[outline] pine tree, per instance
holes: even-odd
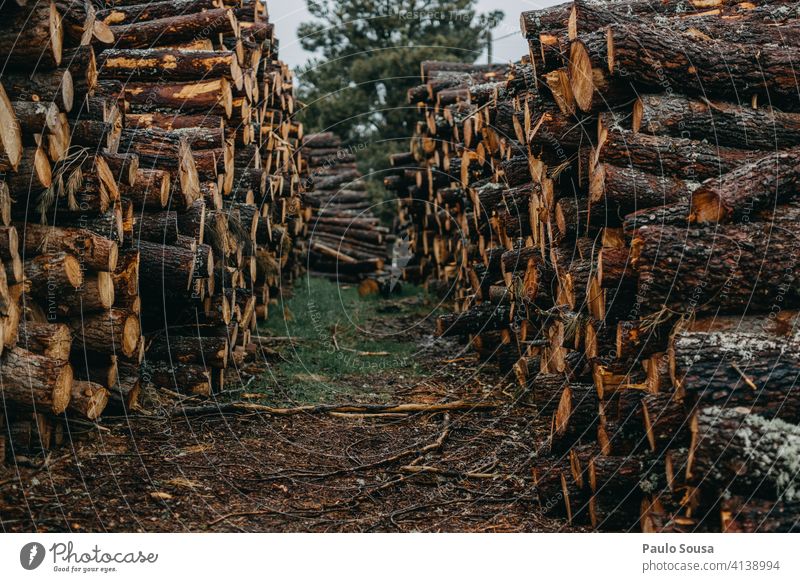
[[[300,99],[304,105],[301,118],[308,132],[327,130],[336,131],[348,144],[360,147],[360,165],[363,172],[374,171],[386,166],[388,153],[405,149],[417,115],[406,99],[407,90],[419,83],[419,62],[430,59],[474,62],[483,50],[487,33],[504,18],[501,10],[479,15],[475,9],[475,0],[309,0],[308,7],[315,20],[301,25],[298,32],[303,48],[316,56],[298,73]]]

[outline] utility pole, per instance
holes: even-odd
[[[493,60],[493,37],[491,28],[489,28],[486,34],[487,42],[487,46],[488,64],[492,64]]]

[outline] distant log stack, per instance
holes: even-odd
[[[541,510],[600,529],[658,531],[791,531],[800,518],[795,456],[800,410],[797,397],[800,365],[800,263],[796,235],[800,222],[798,125],[800,104],[792,75],[783,74],[797,51],[797,14],[780,0],[747,3],[661,2],[576,0],[563,5],[524,13],[520,22],[531,51],[520,63],[504,66],[422,62],[422,84],[408,92],[421,115],[408,153],[393,156],[385,186],[398,194],[402,232],[414,252],[404,276],[450,294],[456,312],[439,318],[438,334],[468,337],[481,355],[515,376],[522,397],[536,406],[548,429],[532,477]]]
[[[368,278],[376,278],[382,273],[388,257],[387,248],[393,237],[374,213],[375,203],[371,200],[361,173],[357,170],[355,154],[347,148],[343,148],[341,139],[330,131],[306,136],[301,150],[304,161],[305,176],[308,186],[305,198],[308,217],[306,232],[308,243],[308,261],[310,272],[343,282],[355,282]]]
[[[296,242],[304,229],[299,158],[302,126],[293,120],[293,85],[288,67],[278,59],[277,45],[264,3],[251,0],[184,0],[146,3],[109,2],[100,10],[92,2],[9,2],[0,7],[0,35],[7,43],[0,81],[0,252],[4,267],[0,281],[0,378],[9,420],[4,431],[6,450],[21,452],[59,444],[63,420],[95,421],[107,405],[120,414],[135,411],[145,385],[204,397],[225,386],[225,369],[256,354],[250,335],[279,289],[300,272],[302,250]]]

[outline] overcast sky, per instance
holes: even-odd
[[[494,55],[493,61],[498,62],[516,61],[527,52],[527,46],[521,35],[519,25],[519,16],[522,11],[535,9],[557,4],[565,0],[478,0],[478,9],[482,12],[497,9],[505,11],[505,21],[495,30]],[[268,2],[270,21],[275,24],[277,37],[280,43],[280,58],[294,68],[308,61],[309,55],[301,48],[296,35],[298,25],[310,17],[304,0],[279,0],[275,2]],[[479,58],[478,62],[486,62],[486,54]],[[405,2],[397,1],[398,8],[402,8]]]

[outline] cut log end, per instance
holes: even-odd
[[[60,370],[53,385],[51,411],[55,414],[62,414],[67,408],[70,401],[73,382],[73,370],[70,364],[65,364]]]
[[[0,84],[0,154],[4,154],[13,170],[16,170],[21,160],[23,152],[22,136],[21,129],[11,103],[1,83]]]
[[[582,111],[587,111],[591,109],[595,90],[594,85],[591,59],[585,45],[580,41],[574,41],[570,47],[570,56],[568,70],[572,94],[577,105]]]
[[[121,341],[123,354],[129,357],[135,354],[141,337],[141,331],[139,322],[137,317],[132,315],[127,317],[124,323]]]
[[[603,200],[605,192],[605,169],[604,164],[599,163],[594,166],[589,182],[589,197],[591,202],[599,202]]]
[[[692,196],[691,209],[691,213],[688,220],[693,223],[714,223],[723,222],[729,214],[723,203],[714,192],[697,192]]]

